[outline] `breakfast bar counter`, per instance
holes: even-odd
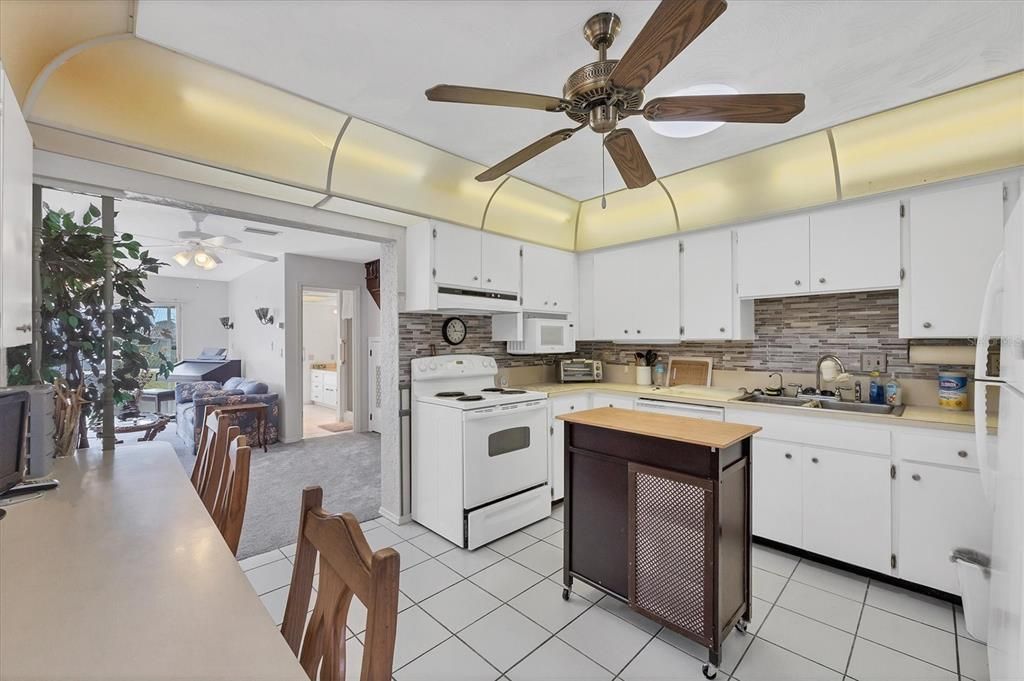
[[[565,477],[564,598],[569,599],[575,578],[628,603],[631,608],[709,649],[705,675],[713,679],[720,661],[722,642],[734,626],[744,630],[751,617],[751,439],[760,427],[613,408],[600,408],[558,416],[565,424]]]
[[[6,518],[0,521],[0,679],[14,681],[46,680],[105,681],[154,679],[240,681],[309,681],[250,585],[192,487],[171,446],[163,441],[118,447],[113,455],[89,449],[57,461],[53,472],[61,487],[6,507]]]

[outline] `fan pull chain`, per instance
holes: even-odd
[[[602,134],[601,152],[602,190],[601,205],[602,209],[606,209],[607,205],[606,196],[605,173],[605,148],[604,144],[607,133]]]

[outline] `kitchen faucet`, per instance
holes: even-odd
[[[845,368],[841,360],[835,354],[828,354],[820,357],[817,362],[816,373],[816,394],[820,395],[822,394],[821,387],[821,368],[824,362],[831,360],[837,364],[839,369],[839,374],[845,374]]]
[[[783,395],[784,391],[783,378],[782,374],[778,372],[773,372],[768,375],[769,382],[773,376],[778,377],[778,385],[776,389],[770,386],[766,388],[766,393],[770,395]]]

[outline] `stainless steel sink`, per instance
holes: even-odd
[[[773,396],[754,394],[748,394],[737,399],[747,402],[811,408],[859,413],[899,416],[904,412],[904,406],[897,406],[850,402],[842,402],[832,399],[818,399],[812,396],[794,397]]]

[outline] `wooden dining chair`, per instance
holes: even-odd
[[[400,556],[393,548],[386,548],[372,552],[355,517],[351,514],[329,515],[322,507],[323,494],[321,487],[308,487],[303,490],[297,549],[281,632],[311,681],[346,681],[346,622],[353,594],[367,607],[367,621],[361,672],[357,681],[387,681],[391,679],[397,622]],[[315,605],[307,627],[306,620],[318,553],[320,558],[320,571]]]
[[[212,511],[224,465],[224,460],[230,441],[237,437],[239,430],[237,426],[229,426],[230,417],[217,410],[207,415],[201,435],[191,479],[193,485],[208,512]]]
[[[224,458],[216,493],[210,514],[232,553],[237,554],[238,547],[245,514],[249,482],[250,455],[251,451],[245,436],[238,435],[236,425],[228,428],[229,442]]]

